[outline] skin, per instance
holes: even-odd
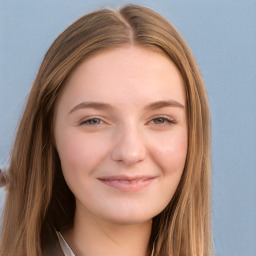
[[[66,82],[65,88],[57,103],[55,115],[54,128],[56,144],[60,159],[64,176],[68,185],[76,197],[76,210],[73,228],[63,234],[76,255],[104,255],[143,256],[147,255],[147,249],[151,230],[152,218],[161,212],[171,200],[181,178],[187,154],[187,135],[186,102],[183,80],[177,68],[169,58],[162,54],[151,49],[135,46],[129,46],[107,50],[92,56],[79,65]]]

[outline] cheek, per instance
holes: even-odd
[[[83,163],[81,162],[88,160],[84,157],[86,156],[89,158],[88,154],[85,154],[86,148],[82,145],[82,141],[71,135],[67,133],[60,137],[62,138],[57,142],[57,146],[59,155],[62,165],[63,169],[65,170],[67,166],[68,169],[72,167],[78,166]]]
[[[103,154],[104,149],[99,141],[94,139],[93,136],[89,136],[77,131],[71,130],[65,132],[61,132],[56,140],[57,147],[62,166],[63,172],[75,172],[84,171],[88,172],[92,169],[96,167],[97,163],[97,159],[101,158]]]
[[[151,139],[149,147],[150,155],[153,162],[159,169],[159,179],[158,185],[154,191],[150,196],[150,206],[155,203],[155,215],[160,213],[169,203],[173,197],[181,178],[183,172],[187,154],[187,134],[186,129],[179,129],[178,131],[167,133],[162,133],[160,137],[159,135],[156,137],[151,136]]]
[[[170,136],[166,136],[165,139],[162,139],[161,143],[155,143],[153,144],[154,154],[157,159],[156,160],[165,174],[165,175],[177,173],[176,172],[182,173],[185,164],[187,153],[187,134],[185,130],[184,132],[180,132],[172,135]]]

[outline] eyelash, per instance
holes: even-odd
[[[175,120],[174,120],[170,118],[168,118],[164,116],[158,116],[160,117],[153,118],[150,122],[154,121],[155,120],[159,120],[157,121],[162,120],[163,122],[157,124],[161,125],[165,125],[166,121],[167,123],[167,125],[171,125],[176,124]],[[155,123],[154,123],[154,124],[158,125]]]
[[[86,125],[90,126],[99,125],[99,123],[95,124],[94,122],[93,124],[89,122],[93,121],[97,121],[96,120],[102,123],[103,121],[99,118],[89,118],[91,119],[87,119],[81,122],[80,125]]]
[[[158,116],[160,117],[156,117],[150,120],[152,121],[148,122],[149,123],[153,122],[153,124],[158,125],[166,125],[167,122],[167,125],[171,125],[176,124],[176,121],[170,118],[164,117],[166,116]],[[84,125],[93,126],[99,125],[105,122],[102,119],[98,118],[94,117],[96,118],[90,118],[85,120],[80,123],[80,125]],[[160,121],[160,123],[155,123],[156,120]],[[94,123],[90,123],[90,122],[94,122]],[[96,120],[97,123],[95,123]]]

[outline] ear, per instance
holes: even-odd
[[[0,169],[0,187],[3,187],[7,185],[8,181],[7,175],[5,171]]]

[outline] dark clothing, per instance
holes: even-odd
[[[43,250],[43,256],[64,256],[64,254],[61,248],[56,232],[52,232],[49,234],[48,232],[48,236],[44,243],[42,250]]]

